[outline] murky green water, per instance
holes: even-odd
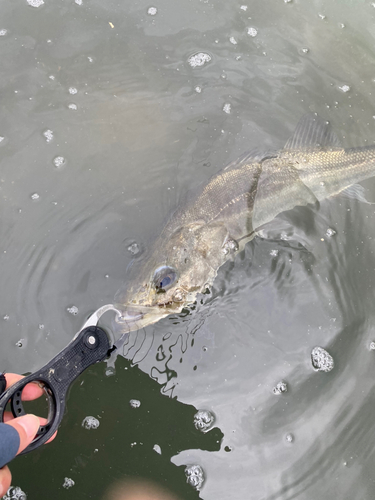
[[[185,194],[249,148],[282,148],[302,114],[313,111],[331,122],[346,147],[375,143],[375,8],[370,1],[231,1],[167,0],[143,1],[81,0],[2,0],[0,7],[0,115],[1,245],[0,262],[1,369],[23,373],[40,367],[65,347],[92,311],[111,300],[126,277],[126,269],[134,255],[127,249],[135,242],[141,250],[146,247]],[[65,418],[55,443],[12,462],[14,481],[30,498],[100,498],[117,479],[139,477],[164,485],[182,499],[325,499],[366,500],[374,497],[375,437],[373,422],[375,363],[369,344],[374,339],[375,231],[375,206],[337,197],[316,207],[298,208],[284,216],[297,228],[289,241],[255,239],[235,261],[221,268],[213,290],[186,317],[168,318],[145,330],[131,334],[113,376],[107,376],[104,362],[85,372],[72,388]],[[335,367],[330,373],[313,372],[309,355],[314,346],[324,347],[334,357]],[[202,466],[206,480],[199,493],[186,483],[184,468],[193,464]],[[216,417],[214,428],[205,434],[194,428],[194,415],[198,409],[210,410]],[[86,416],[94,416],[101,423],[97,429],[86,430],[80,425]],[[192,67],[188,58],[197,53],[206,54],[204,65]],[[364,182],[368,199],[375,200],[375,182]],[[272,390],[283,379],[289,391],[277,396]],[[62,488],[66,476],[76,483],[71,489]],[[130,407],[131,398],[141,401],[139,409]]]

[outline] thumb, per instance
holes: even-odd
[[[26,415],[10,420],[5,424],[12,426],[18,432],[20,440],[19,448],[17,454],[24,450],[33,440],[39,428],[40,424],[39,418],[32,414],[26,414]]]

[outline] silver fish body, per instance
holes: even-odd
[[[300,120],[292,137],[281,151],[266,153],[250,152],[229,165],[211,179],[194,197],[176,210],[142,260],[132,267],[129,279],[116,294],[115,304],[123,313],[116,318],[115,329],[122,333],[138,329],[153,323],[170,314],[180,312],[185,306],[194,302],[198,293],[202,293],[213,283],[219,268],[279,214],[296,206],[302,206],[319,201],[336,194],[361,181],[375,175],[375,147],[343,149],[328,123],[313,115],[307,115]]]

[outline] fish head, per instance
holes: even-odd
[[[195,223],[180,227],[171,233],[164,230],[144,258],[133,265],[130,271],[129,278],[115,296],[115,304],[122,314],[116,317],[114,326],[116,331],[123,333],[139,329],[154,323],[171,314],[181,312],[183,308],[195,301],[197,294],[205,291],[207,287],[211,285],[217,273],[217,269],[228,259],[228,252],[220,250],[227,237],[227,230],[223,224],[215,224]]]

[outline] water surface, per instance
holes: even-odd
[[[126,270],[134,255],[127,248],[146,248],[185,195],[248,149],[282,148],[302,114],[316,112],[330,122],[345,146],[372,145],[375,131],[374,32],[375,8],[370,1],[311,2],[274,0],[240,2],[185,0],[128,1],[92,0],[3,0],[0,7],[0,82],[1,240],[0,267],[3,284],[0,296],[2,341],[1,370],[24,373],[42,366],[69,342],[91,311],[110,301],[126,278]],[[369,347],[374,338],[374,206],[338,197],[314,207],[297,208],[283,217],[296,229],[282,238],[254,239],[242,254],[221,269],[211,294],[201,297],[189,314],[165,319],[141,332],[133,332],[116,364],[116,375],[109,378],[104,362],[84,373],[71,390],[67,413],[55,443],[13,462],[14,481],[32,498],[99,497],[117,479],[139,476],[165,485],[182,498],[223,499],[371,499],[375,493],[373,478],[375,441],[371,413],[374,406],[374,353]],[[336,364],[330,373],[314,372],[309,356],[314,346],[326,348]],[[194,428],[194,415],[199,408],[211,411],[217,418],[212,429],[204,435]],[[184,468],[193,464],[201,465],[206,479],[199,493],[186,483]],[[94,416],[101,424],[89,431],[80,425],[86,416]],[[371,180],[364,183],[368,200],[375,201],[375,183]],[[276,396],[272,389],[284,380],[289,390]],[[76,484],[66,492],[63,478],[72,478]],[[139,409],[129,406],[131,398],[141,401]]]

